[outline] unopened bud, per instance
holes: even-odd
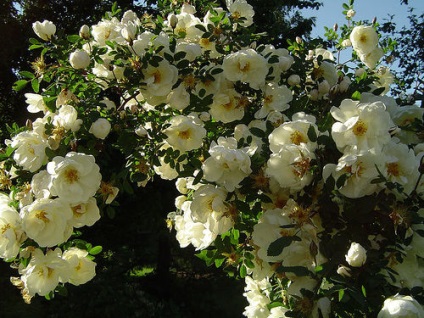
[[[85,25],[81,26],[81,27],[79,31],[79,36],[84,39],[87,40],[90,38],[90,29],[88,25]]]
[[[167,19],[169,24],[170,25],[172,29],[176,29],[175,28],[178,22],[178,18],[174,13],[170,13],[172,14],[169,14]]]
[[[338,23],[334,24],[333,29],[335,32],[338,30],[338,24],[336,24]]]
[[[297,36],[296,38],[296,42],[299,44],[302,44],[303,41],[301,37]]]
[[[29,119],[27,119],[25,125],[29,130],[32,130],[33,124],[31,120]]]
[[[347,11],[346,16],[348,19],[349,19],[355,16],[356,12],[355,10],[351,9]]]
[[[372,21],[372,25],[376,24],[377,20],[377,17],[374,17]]]
[[[299,75],[295,74],[292,75],[288,77],[287,82],[290,86],[294,86],[299,85],[301,80]]]
[[[342,276],[345,277],[349,277],[351,276],[350,269],[348,267],[341,265],[340,265],[337,270],[337,273]]]

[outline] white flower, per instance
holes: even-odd
[[[51,21],[45,20],[42,22],[37,21],[32,24],[32,26],[33,30],[37,36],[46,41],[50,41],[52,37],[55,33],[56,31],[56,27]]]
[[[255,13],[252,6],[248,4],[246,0],[235,0],[228,8],[228,9],[235,22],[245,27],[249,26],[253,24],[253,17]]]
[[[67,130],[72,130],[70,131],[75,132],[79,130],[82,123],[82,119],[78,119],[78,113],[76,109],[72,106],[70,105],[62,105],[59,109],[57,114],[55,115],[53,119],[53,123],[55,126],[62,127]]]
[[[250,158],[246,152],[241,149],[237,149],[237,142],[235,138],[228,138],[220,137],[217,143],[213,141],[210,148],[209,153],[211,156],[205,160],[202,166],[202,169],[204,173],[204,177],[207,181],[214,182],[225,187],[229,191],[234,191],[241,181],[251,173],[252,171],[250,167],[251,163]]]
[[[312,128],[315,132],[316,135],[318,135],[318,128],[315,123],[316,120],[314,116],[300,112],[292,115],[292,121],[288,121],[277,127],[268,137],[270,145],[270,150],[274,153],[278,153],[283,145],[295,145],[299,146],[302,145],[309,149],[310,151],[314,151],[316,149],[317,145],[316,141],[311,141],[308,136],[308,131]]]
[[[42,170],[33,176],[31,182],[31,190],[35,197],[36,198],[49,198],[50,196],[49,185],[51,181],[50,176],[46,170]]]
[[[355,16],[356,12],[355,10],[351,9],[349,9],[346,13],[346,17],[350,19],[351,18]]]
[[[95,137],[103,140],[107,137],[111,129],[111,125],[109,121],[105,118],[98,118],[95,122],[94,121],[90,127],[89,132],[89,133],[93,134]]]
[[[190,210],[191,201],[185,201],[182,205],[183,215],[179,215],[175,216],[175,229],[177,232],[176,237],[181,247],[185,247],[191,244],[198,250],[205,249],[216,239],[217,235],[211,232],[203,223],[194,221],[191,215],[191,208]]]
[[[31,259],[27,267],[21,270],[22,277],[21,278],[30,296],[37,294],[43,297],[55,289],[59,282],[66,282],[68,279],[69,273],[68,275],[69,270],[67,262],[62,259],[62,252],[58,247],[54,250],[48,250],[45,255],[40,249],[33,250]]]
[[[89,39],[90,37],[90,27],[87,25],[82,25],[80,28],[79,32],[79,36],[84,39]]]
[[[216,120],[220,121],[224,123],[229,123],[237,120],[241,120],[244,115],[244,103],[246,100],[234,89],[230,88],[221,91],[221,92],[214,95],[213,102],[210,108],[209,112],[212,117]]]
[[[265,84],[265,79],[268,72],[267,62],[265,58],[252,49],[246,49],[227,55],[224,59],[222,67],[223,67],[225,77],[229,80],[234,82],[239,81],[247,83],[254,89],[258,89]]]
[[[266,318],[270,317],[270,312],[268,306],[270,302],[269,293],[268,289],[271,289],[271,284],[269,283],[267,277],[259,281],[253,279],[249,276],[246,276],[245,279],[246,285],[244,289],[245,293],[243,294],[247,300],[249,304],[244,310],[243,315],[249,318]]]
[[[53,158],[52,161],[47,164],[47,170],[51,177],[51,181],[49,189],[52,195],[55,195],[67,202],[76,203],[87,202],[90,197],[94,196],[100,185],[101,179],[101,175],[99,171],[99,167],[95,162],[93,155],[87,155],[82,153],[70,152],[64,157],[58,156]]]
[[[195,43],[179,42],[177,45],[176,49],[176,53],[181,52],[186,52],[185,59],[191,62],[195,60],[198,57],[202,55],[202,48],[199,44]]]
[[[105,46],[106,41],[115,41],[118,43],[125,43],[121,33],[122,26],[120,24],[119,20],[114,17],[110,20],[103,20],[96,24],[92,26],[92,31],[91,33],[98,45]]]
[[[143,91],[143,95],[146,93],[153,96],[165,96],[169,94],[174,84],[176,83],[178,75],[178,70],[175,66],[170,64],[167,60],[162,60],[157,67],[153,66],[149,64],[143,72],[144,77],[144,81],[146,84],[146,92]]]
[[[69,273],[68,271],[69,277],[67,282],[77,286],[85,283],[91,280],[95,275],[95,269],[96,263],[89,259],[87,251],[72,247],[64,252],[61,258],[68,263]]]
[[[415,299],[410,296],[406,296],[398,294],[387,298],[384,302],[383,307],[378,314],[377,318],[408,318],[406,317],[417,318],[424,317],[424,311],[423,306],[418,303]]]
[[[272,153],[267,163],[267,167],[265,171],[267,176],[274,178],[282,188],[289,188],[291,192],[296,192],[302,189],[306,186],[310,184],[312,180],[311,166],[310,161],[315,158],[315,154],[305,147],[291,144],[282,145],[278,153]]]
[[[408,144],[420,144],[420,139],[416,132],[410,131],[405,129],[410,125],[416,120],[421,121],[424,115],[424,108],[421,108],[415,105],[408,106],[396,107],[394,112],[392,114],[392,119],[395,124],[401,129],[396,132],[396,137],[400,139],[403,143]]]
[[[70,54],[69,59],[71,66],[75,69],[85,69],[89,66],[90,62],[90,57],[88,53],[86,51],[82,50],[76,50]]]
[[[300,84],[301,80],[300,76],[296,74],[293,74],[288,77],[287,82],[290,86],[295,86]]]
[[[122,28],[121,33],[122,37],[127,41],[131,43],[135,38],[137,33],[137,25],[132,21],[128,21],[124,27]]]
[[[391,137],[389,131],[394,125],[390,118],[385,106],[382,102],[366,103],[361,103],[350,100],[343,100],[340,107],[332,107],[330,111],[333,117],[338,121],[332,125],[332,136],[339,150],[342,151],[347,147],[355,146],[360,151],[372,149],[377,151],[381,151],[382,146],[390,141]]]
[[[376,47],[375,49],[370,52],[366,54],[360,54],[360,59],[368,68],[373,69],[374,69],[377,64],[382,57],[384,56],[384,52],[380,47]]]
[[[52,199],[42,198],[40,199],[36,199],[33,203],[22,208],[20,213],[22,220],[22,227],[28,236],[43,247],[51,247],[64,242],[69,238],[72,233],[72,228],[68,223],[72,216],[72,210],[62,199]]]
[[[178,177],[178,173],[173,165],[172,167],[169,162],[165,162],[165,156],[159,156],[159,160],[160,164],[159,166],[154,165],[154,169],[155,173],[159,175],[162,179],[168,180],[172,180]],[[165,150],[171,146],[167,143],[164,143],[160,148],[159,150]],[[187,160],[182,161],[184,162],[180,162],[181,165],[186,164]]]
[[[337,165],[333,164],[328,164],[324,166],[323,175],[325,181],[331,174],[336,182],[343,174],[347,177],[344,184],[338,189],[340,193],[350,198],[357,198],[374,193],[382,188],[377,184],[372,183],[370,182],[378,177],[378,172],[376,168],[377,167],[381,170],[384,166],[384,157],[372,151],[358,153],[354,151],[351,151],[342,156],[339,160]]]
[[[0,193],[0,258],[9,259],[13,259],[19,254],[20,246],[25,236],[21,227],[21,219],[17,210],[9,205],[11,201],[7,195]]]
[[[72,218],[69,220],[69,224],[75,228],[79,228],[85,226],[91,226],[100,219],[100,212],[95,198],[91,197],[87,202],[76,204],[78,205],[71,205],[71,207],[73,214]]]
[[[364,55],[368,54],[376,48],[378,44],[378,35],[376,31],[373,26],[367,26],[362,25],[354,27],[350,35],[350,40],[355,51],[359,53]]]
[[[20,133],[13,137],[10,146],[16,148],[14,152],[13,157],[17,165],[21,166],[22,168],[31,172],[34,172],[41,168],[47,161],[47,157],[45,151],[48,146],[48,142],[46,138],[33,131],[25,131]]]
[[[360,267],[364,265],[367,259],[367,254],[366,256],[367,251],[358,243],[354,242],[352,242],[348,251],[346,255],[345,256],[346,261],[350,266],[355,267]]]
[[[418,175],[419,162],[416,158],[414,151],[405,144],[401,143],[390,142],[383,148],[383,152],[385,156],[385,167],[384,172],[388,180],[392,182],[395,182],[403,186],[405,193],[410,194],[414,188],[417,181]]]
[[[48,110],[47,107],[44,101],[42,96],[38,94],[28,93],[24,95],[26,99],[26,103],[28,104],[27,108],[28,112],[33,113],[37,113],[41,111],[45,114]]]
[[[262,102],[262,106],[255,114],[255,118],[264,118],[272,111],[277,111],[281,112],[288,109],[290,104],[287,104],[293,100],[292,91],[288,87],[284,85],[280,86],[275,83],[268,83],[264,90]]]
[[[173,117],[170,121],[170,126],[163,131],[167,136],[166,140],[173,149],[179,150],[182,152],[188,151],[200,148],[203,143],[203,139],[206,135],[206,131],[203,127],[203,122],[198,118],[194,116],[187,116],[180,115]]]
[[[177,110],[182,110],[189,106],[190,102],[190,94],[187,90],[184,84],[180,84],[177,88],[173,89],[172,90],[168,95],[167,98],[167,102],[169,106]]]

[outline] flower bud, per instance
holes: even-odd
[[[355,267],[360,267],[364,265],[366,261],[367,257],[366,255],[367,251],[358,243],[354,242],[352,242],[350,247],[346,255],[345,254],[346,261],[350,266]]]
[[[140,137],[144,137],[148,135],[148,133],[146,129],[142,126],[140,125],[135,131],[136,135],[138,135]]]
[[[178,22],[178,20],[177,16],[173,13],[172,13],[170,14],[169,14],[167,18],[169,25],[172,29],[176,29],[175,28]]]
[[[355,16],[356,12],[355,10],[351,9],[347,11],[346,16],[349,20],[350,19]]]
[[[90,29],[88,25],[85,25],[81,26],[81,27],[79,31],[79,36],[84,39],[87,40],[90,38]]]
[[[90,57],[88,53],[84,51],[80,50],[78,50],[71,53],[69,59],[71,66],[75,69],[84,69],[88,67],[90,63]]]
[[[334,29],[335,33],[338,29],[338,25],[336,22],[333,27],[333,31]]]
[[[299,75],[295,74],[292,75],[288,77],[290,78],[287,79],[287,83],[291,86],[295,86],[300,84],[301,79]]]
[[[302,44],[303,41],[301,37],[297,36],[296,39],[297,44]]]
[[[111,125],[107,119],[103,118],[99,118],[93,123],[92,124],[89,130],[89,132],[95,136],[97,138],[101,139],[105,139],[109,133],[111,129]]]
[[[129,21],[127,25],[121,30],[121,34],[126,41],[132,43],[132,42],[135,38],[137,33],[137,26],[131,21]]]
[[[317,89],[312,89],[310,92],[310,99],[315,101],[318,100],[319,93]]]
[[[360,77],[364,74],[365,70],[364,68],[359,68],[355,70],[355,75],[356,77]]]
[[[372,25],[376,24],[377,20],[377,17],[374,17],[372,21]]]

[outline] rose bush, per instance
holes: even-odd
[[[185,4],[166,17],[139,16],[130,10],[122,14],[114,7],[98,24],[81,26],[78,35],[57,36],[53,22],[34,23],[34,30],[40,39],[31,39],[30,50],[42,50],[32,73],[24,72],[15,87],[19,89],[30,83],[34,93],[26,94],[29,112],[43,114],[25,127],[11,126],[11,136],[1,154],[0,189],[0,256],[17,267],[21,276],[12,279],[28,302],[35,294],[51,297],[68,283],[80,286],[95,276],[93,256],[102,250],[78,238],[85,226],[92,226],[103,216],[113,217],[119,210],[119,192],[132,192],[131,184],[143,186],[156,176],[175,182],[180,195],[175,202],[176,210],[169,214],[168,224],[175,229],[176,238],[182,247],[193,245],[207,265],[222,266],[229,274],[246,280],[247,317],[335,317],[386,315],[392,306],[410,306],[393,296],[401,292],[419,313],[424,298],[422,264],[424,178],[423,109],[413,105],[400,106],[395,99],[384,95],[389,85],[389,72],[380,58],[392,49],[378,43],[378,26],[352,21],[353,1],[345,5],[349,24],[330,34],[335,48],[325,48],[320,40],[288,40],[288,49],[257,43],[258,37],[250,28],[254,12],[245,0],[228,1],[228,8],[211,8],[204,17],[198,17],[193,6]],[[348,51],[353,45],[352,60],[338,61],[329,49]]]

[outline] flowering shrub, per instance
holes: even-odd
[[[79,35],[58,36],[53,22],[34,22],[34,30],[40,39],[31,39],[30,50],[41,50],[40,56],[33,64],[35,72],[20,72],[23,78],[14,85],[18,90],[30,83],[34,93],[25,93],[29,112],[43,114],[25,127],[14,126],[1,156],[0,185],[0,256],[17,268],[20,276],[12,279],[28,302],[35,294],[50,297],[67,284],[84,284],[95,276],[94,256],[102,251],[79,238],[84,226],[92,226],[103,216],[113,217],[119,211],[118,192],[132,192],[131,183],[142,186],[155,177],[174,181],[181,195],[175,199],[176,210],[169,214],[168,224],[176,230],[176,237],[182,247],[193,245],[208,265],[214,265],[246,281],[245,296],[249,302],[243,314],[248,317],[315,317],[394,316],[403,308],[420,315],[424,301],[422,260],[423,256],[424,182],[423,109],[413,105],[400,107],[393,98],[385,96],[390,83],[390,73],[380,61],[389,48],[380,46],[376,26],[353,22],[353,1],[344,5],[349,23],[329,35],[339,51],[352,49],[352,61],[337,61],[332,52],[319,45],[320,41],[289,41],[289,49],[256,44],[257,36],[249,30],[254,13],[247,1],[235,0],[227,9],[211,7],[204,17],[197,17],[195,8],[187,3],[165,18],[140,17],[130,10],[121,15],[115,7],[96,25],[81,27]]]

